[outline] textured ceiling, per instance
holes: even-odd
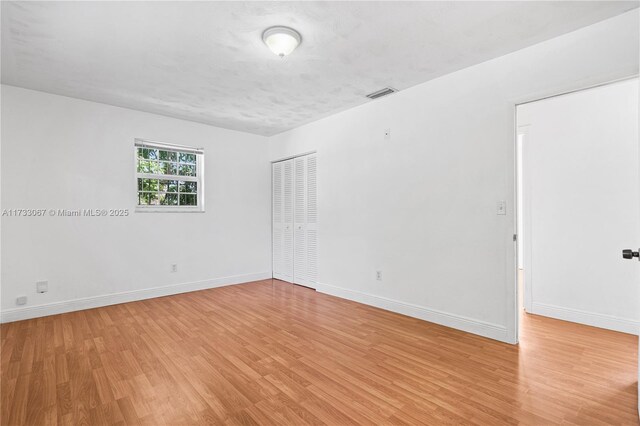
[[[570,2],[446,2],[2,2],[2,83],[151,112],[264,135],[271,135],[369,101],[364,95],[388,85],[401,90],[436,77],[540,42],[637,7],[638,2]],[[282,60],[271,53],[261,41],[262,30],[273,25],[288,25],[302,33],[303,43],[292,55]]]

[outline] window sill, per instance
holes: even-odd
[[[203,213],[205,212],[204,208],[189,208],[179,207],[175,208],[167,207],[135,207],[135,213]]]

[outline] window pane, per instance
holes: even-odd
[[[157,179],[142,179],[142,186],[141,190],[146,191],[158,191],[159,184]]]
[[[194,154],[184,153],[180,153],[179,156],[181,164],[182,163],[196,164],[196,155]]]
[[[141,205],[148,205],[152,203],[153,199],[153,197],[151,196],[155,195],[154,193],[144,192],[143,192],[139,194],[139,197]]]
[[[143,173],[152,173],[152,169],[153,163],[152,161],[144,160],[140,160],[139,159],[137,168],[138,172]]]
[[[137,179],[138,183],[138,191],[141,191],[143,188],[143,179],[141,178],[139,178]]]
[[[178,205],[178,194],[164,194],[166,195],[161,195],[160,200],[160,204],[163,205]]]
[[[155,193],[148,193],[147,196],[149,205],[158,205],[159,203],[159,194]]]
[[[188,205],[193,206],[197,205],[197,198],[195,194],[180,194],[180,205]]]
[[[143,148],[137,148],[137,158],[140,159],[144,158],[144,153]]]
[[[145,148],[139,149],[141,148],[138,149],[139,157],[140,155],[143,159],[147,159],[154,160],[158,159],[158,150],[156,149]]]
[[[138,205],[144,205],[148,204],[148,199],[146,196],[146,194],[139,192],[138,195]]]
[[[162,173],[168,175],[176,175],[177,173],[177,167],[175,163],[167,162],[161,162],[161,171],[158,173]]]
[[[152,161],[151,173],[158,174],[164,174],[164,166],[162,162],[154,161],[153,163]]]
[[[159,153],[159,159],[165,161],[177,162],[177,153],[173,151],[168,151],[160,150]]]
[[[195,170],[196,172],[195,165],[190,165],[180,164],[179,167],[179,175],[186,176],[194,176],[196,175]]]
[[[197,182],[181,181],[180,182],[179,191],[182,193],[196,193],[197,191]]]
[[[178,192],[178,181],[172,180],[174,181],[168,181],[167,180],[168,184],[167,192]]]

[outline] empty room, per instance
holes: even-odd
[[[640,142],[639,137],[640,1],[1,1],[0,168],[0,425],[45,425],[638,425],[640,310]]]

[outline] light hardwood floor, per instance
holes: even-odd
[[[524,316],[520,344],[516,347],[276,281],[269,280],[95,309],[2,325],[1,425],[89,424],[307,424],[539,424],[636,424],[637,337],[535,316]]]

